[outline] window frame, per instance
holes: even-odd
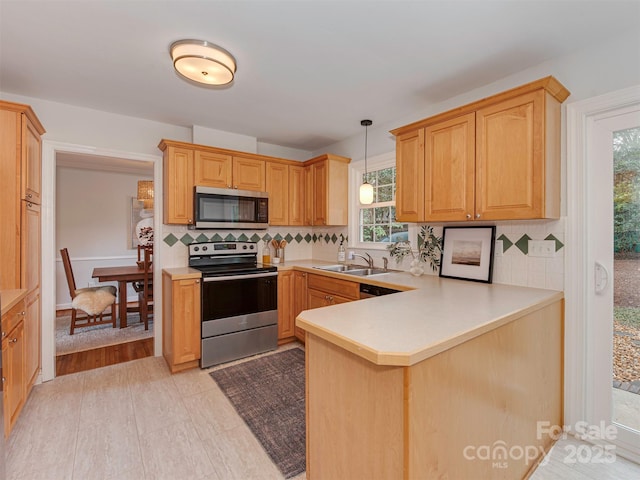
[[[348,247],[354,249],[387,251],[387,246],[392,243],[380,242],[360,242],[360,229],[359,231],[360,210],[362,206],[359,201],[359,189],[365,169],[364,158],[363,160],[351,163],[350,174],[350,183],[351,189],[349,215],[349,238]],[[367,159],[367,171],[369,172],[391,167],[396,167],[396,156],[395,151],[373,157]],[[408,224],[408,238],[411,239],[417,236],[417,226],[415,223],[403,222]],[[392,202],[382,202],[380,203],[387,204]]]

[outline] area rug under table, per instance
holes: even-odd
[[[305,471],[306,466],[305,419],[305,378],[304,351],[299,348],[294,348],[269,355],[214,371],[210,375],[215,380],[276,465],[286,478],[291,478]]]

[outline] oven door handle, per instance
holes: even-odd
[[[244,279],[259,278],[277,276],[279,272],[268,272],[266,273],[235,275],[223,276],[207,277],[203,278],[203,282],[227,281],[228,280],[239,280]]]

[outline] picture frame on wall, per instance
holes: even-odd
[[[486,283],[492,283],[493,266],[496,226],[475,226],[471,227],[443,227],[442,248],[439,277],[467,280]]]

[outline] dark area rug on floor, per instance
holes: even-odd
[[[210,375],[215,380],[276,465],[286,478],[291,478],[305,471],[306,466],[305,417],[305,376],[304,351],[298,348],[292,349],[214,371]]]

